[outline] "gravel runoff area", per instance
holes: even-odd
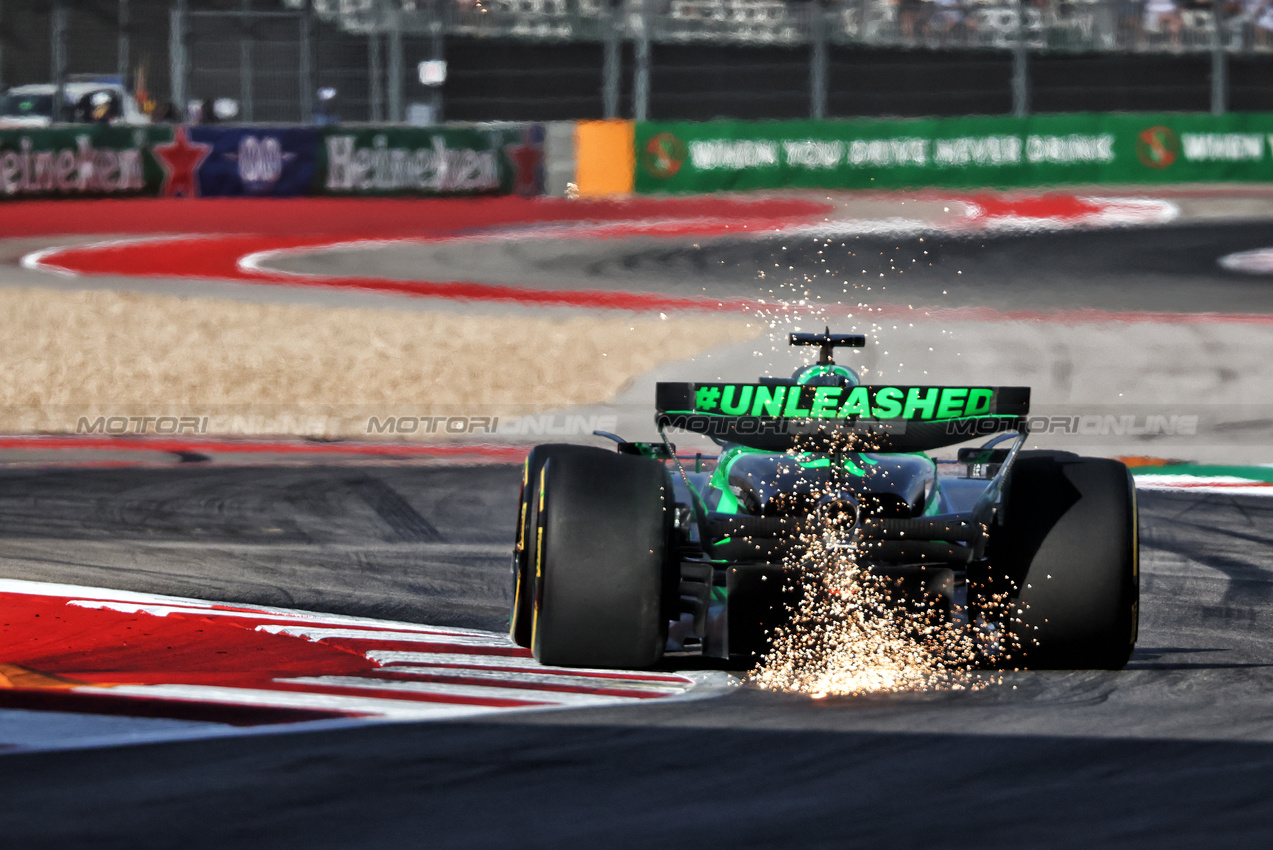
[[[207,270],[192,268],[169,280],[103,277],[69,279],[19,267],[20,257],[39,248],[101,240],[104,227],[119,238],[184,233],[361,238],[455,234],[497,225],[717,216],[744,221],[772,216],[807,216],[828,211],[827,204],[797,199],[638,199],[586,202],[516,198],[356,200],[351,199],[44,201],[0,205],[0,296],[0,312],[7,318],[0,351],[0,433],[64,433],[100,416],[196,417],[200,434],[365,437],[370,415],[509,416],[612,401],[634,377],[717,346],[745,341],[759,332],[743,317],[537,311],[517,307],[474,309],[456,301],[432,306],[418,300],[292,287],[240,287],[191,277]],[[446,431],[422,427],[413,433],[391,432],[408,439],[436,439]],[[147,423],[141,430],[154,434],[159,424]]]
[[[211,297],[184,297],[86,290],[0,289],[0,312],[7,320],[0,342],[0,433],[69,433],[100,416],[194,417],[198,434],[276,433],[328,437],[367,436],[369,416],[504,416],[611,400],[634,378],[667,361],[688,358],[714,346],[742,341],[759,332],[740,317],[635,317],[625,314],[564,316],[490,315],[236,301]],[[405,436],[418,439],[445,437],[445,428],[434,426]],[[155,433],[156,423],[128,426],[127,431]]]

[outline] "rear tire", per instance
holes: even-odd
[[[1067,453],[1023,452],[1012,467],[1003,503],[1003,523],[991,529],[988,554],[991,566],[987,575],[970,574],[970,585],[983,613],[1011,636],[999,666],[1039,669],[1120,669],[1128,662],[1137,637],[1139,584],[1137,515],[1134,486],[1126,466],[1114,460],[1076,457]],[[1006,594],[1006,606],[985,603],[992,594]]]
[[[538,495],[540,472],[549,459],[575,453],[601,451],[594,447],[566,444],[546,444],[534,447],[524,462],[517,520],[517,535],[513,554],[512,573],[513,589],[509,631],[511,639],[518,645],[528,649],[531,645],[533,621],[534,575],[531,557],[533,546],[535,522],[534,514]]]
[[[673,502],[670,482],[662,464],[650,459],[595,450],[555,455],[542,467],[537,501],[535,546],[532,556],[536,580],[532,650],[543,665],[613,668],[645,668],[660,661],[667,639],[668,614],[665,603],[671,573],[668,557]]]

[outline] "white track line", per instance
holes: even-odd
[[[615,694],[599,695],[582,692],[536,690],[531,688],[502,687],[498,685],[475,685],[391,679],[378,679],[353,676],[319,676],[278,679],[279,684],[309,685],[324,688],[341,688],[388,692],[399,691],[406,695],[439,696],[481,700],[506,700],[517,701],[527,705],[549,705],[579,707],[585,706],[627,704],[642,697],[629,697]],[[662,696],[672,696],[678,691],[665,691]],[[648,696],[648,692],[641,692],[643,696]]]
[[[1273,496],[1273,483],[1234,476],[1206,476],[1162,474],[1134,475],[1135,484],[1139,489],[1182,492],[1223,493],[1233,495]]]

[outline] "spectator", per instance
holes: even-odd
[[[334,125],[339,123],[339,117],[336,104],[337,90],[331,87],[323,87],[317,90],[317,96],[313,114],[315,123],[319,125]]]
[[[934,42],[933,35],[938,34],[935,43],[939,46],[951,43],[953,39],[953,33],[962,26],[964,19],[964,13],[961,0],[930,0],[936,8],[926,24],[926,29],[930,42]]]
[[[167,101],[161,108],[156,111],[153,120],[157,123],[169,124],[180,123],[180,116],[176,106],[172,101]]]
[[[1249,34],[1260,5],[1259,0],[1223,0],[1221,7],[1223,33],[1230,49],[1241,50],[1250,48]]]
[[[74,120],[78,123],[97,123],[108,124],[122,116],[122,106],[118,95],[108,90],[99,90],[84,94],[75,105]]]
[[[898,0],[899,18],[899,33],[904,42],[910,43],[915,41],[918,30],[926,29],[926,24],[922,22],[925,0]]]
[[[1273,4],[1266,0],[1259,0],[1253,11],[1255,44],[1260,47],[1268,47],[1273,37]]]
[[[1142,23],[1144,16],[1143,4],[1145,0],[1115,0],[1116,24],[1117,29],[1115,43],[1117,47],[1130,48],[1140,44],[1142,37]]]
[[[1181,43],[1182,21],[1179,10],[1174,0],[1146,0],[1144,8],[1144,31],[1152,36],[1166,35],[1171,45],[1178,47]]]

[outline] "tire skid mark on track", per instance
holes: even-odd
[[[324,721],[370,722],[454,719],[499,711],[609,706],[669,699],[696,698],[724,693],[734,680],[725,673],[689,674],[561,669],[539,666],[527,651],[497,633],[262,607],[248,607],[175,597],[15,580],[0,580],[0,706],[138,717],[128,741],[149,741],[145,717],[198,718],[210,725],[196,734],[230,734],[237,728],[302,729]],[[0,747],[25,750],[22,740],[9,740]]]

